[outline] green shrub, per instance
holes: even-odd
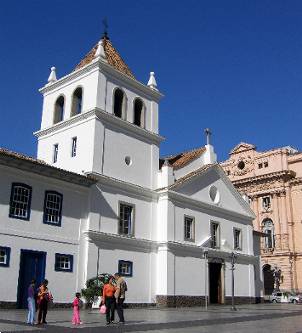
[[[107,273],[102,273],[96,277],[88,279],[86,282],[86,287],[81,290],[82,297],[83,296],[88,304],[89,304],[93,303],[94,299],[99,296],[102,296],[102,292],[104,284],[108,281],[112,275]]]

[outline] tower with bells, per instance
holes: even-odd
[[[152,189],[157,186],[157,179],[159,155],[159,144],[163,139],[158,133],[158,104],[162,96],[157,87],[154,72],[151,72],[147,85],[138,81],[115,48],[105,32],[102,38],[87,54],[79,63],[71,73],[58,79],[56,73],[56,68],[52,67],[48,82],[40,91],[43,95],[43,106],[41,126],[40,130],[34,133],[38,140],[37,158],[57,167],[81,174],[93,174],[117,179]]]

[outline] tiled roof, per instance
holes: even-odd
[[[41,160],[33,158],[29,156],[8,150],[0,147],[0,164],[2,164],[14,167],[28,171],[62,180],[72,182],[81,185],[89,186],[98,181],[90,176],[86,176],[52,166]],[[24,165],[21,163],[24,162]]]
[[[168,160],[169,163],[175,170],[183,167],[189,163],[202,155],[202,154],[206,149],[205,147],[201,147],[193,150],[180,153],[176,155],[165,157],[167,158],[160,159],[160,168],[161,168],[165,160]]]
[[[220,166],[216,163],[212,164],[208,164],[201,167],[189,173],[175,181],[174,183],[170,185],[165,188],[160,188],[156,190],[159,191],[165,189],[171,190],[180,185],[188,181],[196,176],[201,174],[203,173],[214,166]]]
[[[110,40],[106,38],[103,38],[103,44],[106,57],[108,64],[115,68],[117,70],[123,73],[132,78],[135,78],[131,71],[115,48],[113,46]],[[86,55],[80,62],[76,67],[75,70],[79,69],[85,66],[93,61],[94,59],[97,48],[97,43]]]

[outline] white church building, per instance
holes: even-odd
[[[247,202],[239,194],[216,161],[216,155],[210,141],[203,147],[161,159],[159,147],[164,138],[158,133],[159,102],[163,95],[159,92],[153,71],[147,85],[137,81],[110,41],[106,34],[69,75],[57,79],[54,66],[47,83],[40,91],[43,96],[41,129],[34,133],[38,140],[37,159],[0,148],[0,287],[0,306],[25,306],[29,281],[34,277],[38,282],[47,277],[55,303],[70,303],[75,293],[85,286],[86,280],[102,273],[121,272],[128,284],[127,303],[164,306],[203,305],[206,298],[209,303],[229,303],[232,295],[232,281],[231,258],[235,252],[234,283],[235,302],[255,302],[260,299],[262,282],[259,271],[259,253],[257,237],[253,231],[252,221],[255,217]]]

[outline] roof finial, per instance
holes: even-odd
[[[56,74],[56,69],[55,67],[51,67],[51,72],[48,78],[48,83],[50,84],[56,81],[57,81]]]
[[[207,145],[210,145],[210,138],[212,133],[210,129],[208,128],[207,127],[204,131],[206,135],[206,139]]]
[[[158,90],[157,88],[157,84],[155,79],[155,75],[154,77],[155,73],[154,72],[150,72],[150,77],[148,82],[147,85],[148,86],[152,89],[154,90]]]
[[[95,58],[97,58],[105,62],[107,62],[106,56],[104,48],[104,42],[102,38],[98,43],[98,44],[95,54]]]
[[[104,28],[103,37],[101,38],[108,39],[109,41],[108,32],[108,24],[106,16],[102,21]]]

